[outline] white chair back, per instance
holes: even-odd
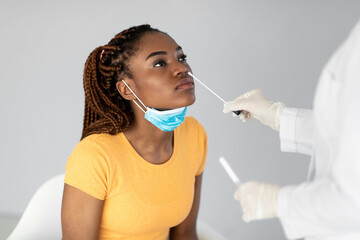
[[[61,221],[61,206],[64,183],[64,174],[60,174],[46,181],[35,193],[31,199],[17,225],[7,240],[54,240],[62,238]]]

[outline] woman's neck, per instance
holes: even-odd
[[[147,161],[154,164],[161,164],[169,160],[173,152],[173,140],[174,136],[173,132],[166,132],[162,131],[155,126],[144,118],[138,117],[135,115],[132,123],[128,130],[125,131],[124,134],[130,143],[140,156]]]

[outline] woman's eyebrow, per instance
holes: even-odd
[[[164,51],[156,51],[158,52],[154,52],[150,54],[149,55],[146,59],[146,60],[150,58],[151,57],[158,55],[165,55],[168,53]],[[176,49],[176,51],[178,51],[182,50],[182,47],[180,46],[179,45]]]
[[[165,55],[168,53],[164,51],[156,51],[158,52],[154,52],[150,54],[149,55],[146,59],[146,60],[150,58],[151,57],[158,55]]]

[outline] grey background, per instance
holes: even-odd
[[[82,127],[83,105],[82,73],[86,58],[93,49],[108,42],[116,33],[131,26],[146,23],[169,33],[184,49],[195,75],[226,100],[230,100],[250,89],[261,88],[270,99],[284,102],[289,106],[311,108],[316,84],[322,68],[332,53],[345,38],[360,16],[360,0],[249,0],[217,1],[201,0],[171,1],[167,0],[153,1],[117,1],[71,0],[55,1],[1,0],[0,5],[0,163],[0,214],[20,215],[36,189],[49,178],[64,171],[67,158],[79,140]],[[229,239],[285,239],[279,220],[268,220],[245,224],[241,219],[241,210],[237,201],[233,199],[235,187],[218,162],[219,156],[225,156],[243,181],[256,180],[282,185],[299,183],[306,178],[308,157],[289,153],[280,153],[277,133],[255,121],[243,124],[238,120],[222,113],[222,103],[198,84],[196,88],[197,101],[189,110],[188,114],[196,117],[206,128],[209,140],[208,161],[204,177],[199,218],[220,232]]]

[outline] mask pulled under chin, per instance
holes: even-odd
[[[160,111],[153,108],[146,107],[146,106],[137,96],[124,80],[121,80],[136,98],[144,107],[146,111],[143,110],[135,100],[133,100],[134,102],[145,114],[144,118],[146,119],[158,128],[163,131],[169,132],[174,130],[184,121],[186,113],[187,107],[175,108],[175,109]]]
[[[157,110],[153,108],[148,108],[147,106],[147,110],[145,113],[145,119],[146,119],[158,128],[163,131],[170,132],[168,131],[172,131],[175,129],[184,121],[187,109],[187,107],[178,108],[169,110],[161,111]]]

